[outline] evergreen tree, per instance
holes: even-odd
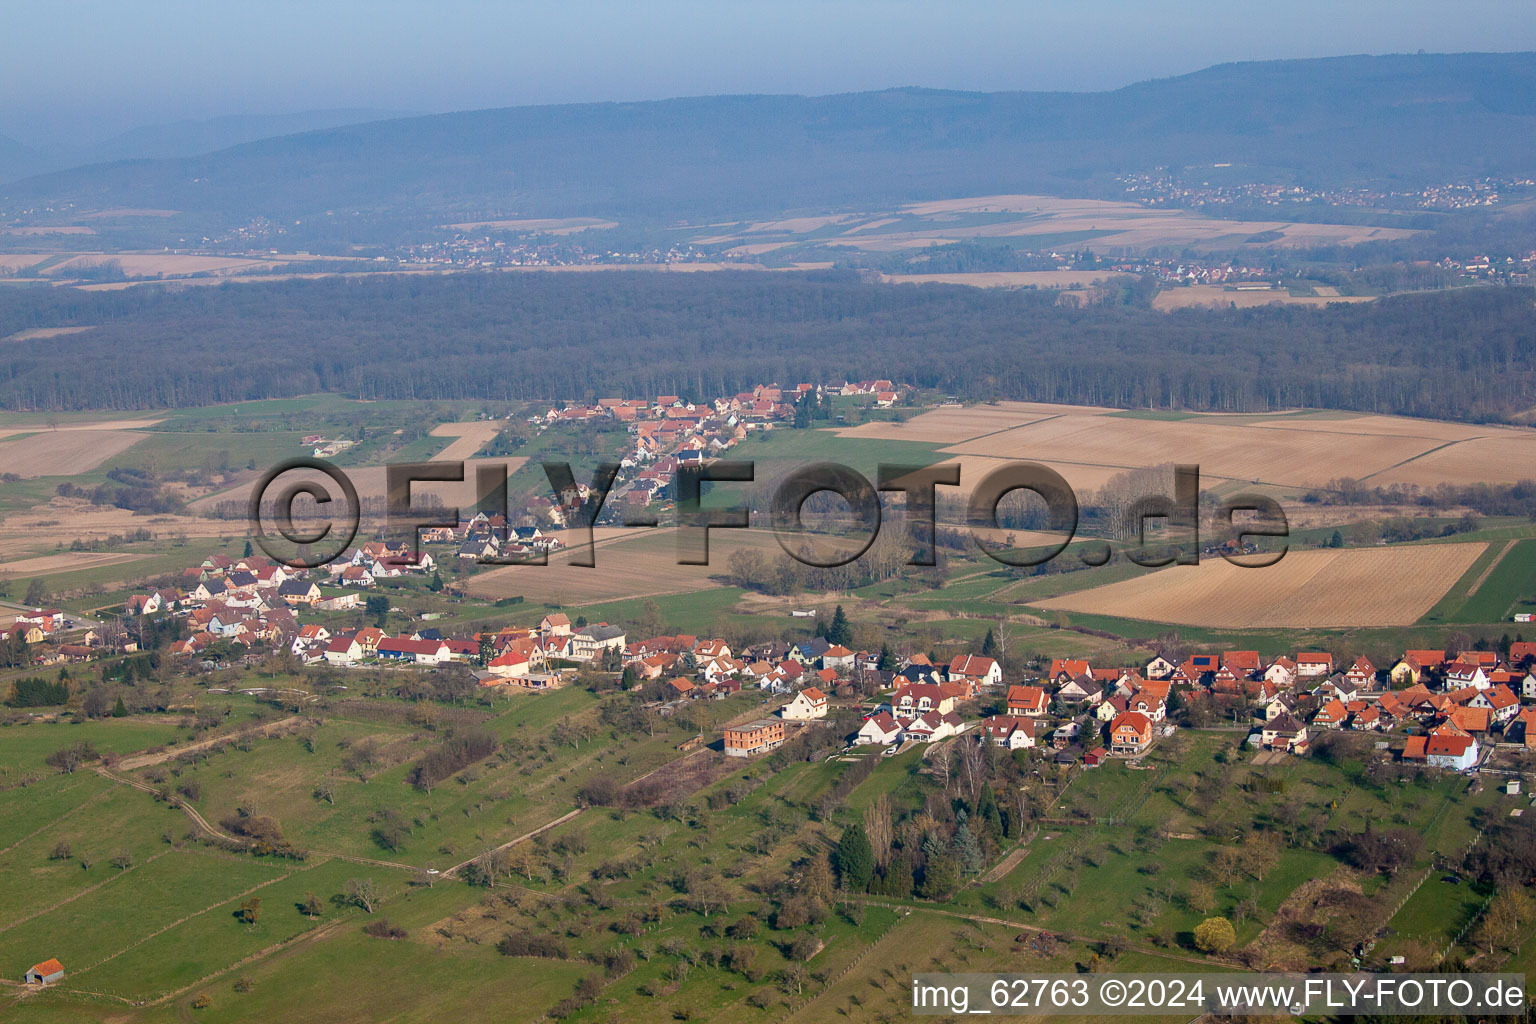
[[[439,570],[435,568],[433,574],[429,582],[428,587],[430,592],[437,593],[442,591],[444,584]]]
[[[372,595],[365,598],[365,614],[374,620],[377,627],[383,628],[391,605],[389,597],[382,595]]]
[[[950,899],[959,889],[961,882],[960,866],[953,855],[940,851],[936,856],[930,858],[925,869],[921,895],[927,899],[944,901]]]
[[[963,822],[957,827],[953,840],[956,855],[965,871],[971,873],[978,871],[982,865],[984,857],[980,842],[977,839],[968,822]]]
[[[888,895],[903,898],[910,898],[914,893],[916,886],[911,864],[905,855],[894,856],[885,874],[885,887]]]
[[[835,645],[847,646],[852,643],[852,628],[842,606],[838,605],[835,610],[834,617],[826,635],[828,642]]]
[[[997,645],[993,629],[989,628],[984,639],[981,650],[981,654],[985,657],[992,658],[996,658],[997,654]]]
[[[253,556],[253,547],[252,543],[249,539],[244,543],[243,556],[245,558],[249,558]]]
[[[877,670],[882,671],[895,671],[897,667],[897,659],[887,644],[883,643],[879,655],[877,663]]]
[[[875,862],[872,846],[862,824],[856,822],[845,829],[836,849],[834,857],[837,870],[844,889],[854,892],[867,891],[873,878]]]
[[[982,824],[982,828],[996,840],[1002,838],[1004,834],[1004,828],[1001,814],[992,789],[990,785],[982,785],[981,794],[978,800],[977,817]]]
[[[120,718],[127,717],[128,712],[121,696],[119,695],[111,712],[111,716],[115,718]]]

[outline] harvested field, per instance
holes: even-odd
[[[1409,436],[1445,440],[1462,440],[1486,435],[1491,431],[1502,431],[1507,428],[1492,426],[1383,415],[1331,412],[1246,417],[1242,421],[1247,425],[1279,430],[1302,430],[1365,436]],[[1536,438],[1536,432],[1528,430],[1509,430],[1512,434]],[[1239,417],[1219,417],[1225,422],[1235,422]],[[1216,416],[1201,418],[1215,420]]]
[[[793,242],[854,248],[872,252],[896,252],[975,239],[1018,239],[1026,246],[1035,238],[1074,236],[1093,240],[1094,246],[1129,251],[1172,245],[1238,247],[1249,245],[1290,245],[1349,244],[1406,237],[1413,231],[1381,227],[1265,221],[1226,220],[1187,210],[1146,207],[1133,202],[1059,198],[1029,195],[1000,195],[915,203],[895,209],[875,209],[856,213],[783,219],[749,224],[716,225],[694,241],[704,245],[755,244],[768,236]],[[974,280],[960,280],[955,283],[981,283]],[[1090,279],[1106,276],[1091,272]]]
[[[1411,625],[1425,615],[1487,547],[1481,542],[1290,552],[1276,565],[1260,569],[1239,568],[1221,559],[1205,559],[1198,566],[1170,567],[1120,582],[1040,602],[1042,608],[1213,628],[1312,628]]]
[[[54,278],[69,278],[76,272],[105,265],[115,265],[129,278],[148,278],[194,274],[209,274],[224,275],[266,266],[280,266],[289,261],[274,259],[259,259],[167,253],[144,254],[124,253],[83,253],[47,268],[41,273]]]
[[[145,555],[101,552],[66,552],[58,554],[0,563],[0,573],[26,577],[46,575],[107,566],[142,559]]]
[[[19,342],[41,340],[86,332],[95,329],[95,325],[57,327],[47,328],[34,328],[20,331],[0,339],[0,341]]]
[[[1165,312],[1177,309],[1197,307],[1224,308],[1234,306],[1241,309],[1277,304],[1320,307],[1332,303],[1357,303],[1374,301],[1373,296],[1293,296],[1284,290],[1256,291],[1229,291],[1218,285],[1194,285],[1160,291],[1153,301],[1153,308]]]
[[[12,423],[0,429],[0,438],[20,433],[35,433],[47,431],[112,431],[145,429],[159,424],[162,419],[123,419],[119,420],[95,421],[72,423],[60,423],[54,427],[44,424]]]
[[[569,565],[570,551],[551,556],[548,565],[510,566],[479,574],[466,585],[470,595],[492,599],[521,595],[531,602],[578,605],[649,596],[689,592],[720,586],[731,552],[747,549],[761,550],[771,557],[781,552],[772,532],[765,529],[711,531],[708,566],[678,566],[677,534],[673,529],[614,529],[596,540],[595,569]]]
[[[433,499],[448,508],[473,509],[477,502],[475,484],[478,467],[486,465],[505,465],[510,477],[528,460],[522,457],[499,459],[464,459],[463,481],[417,482],[411,486],[412,501],[420,508],[430,507]],[[387,468],[383,466],[347,466],[342,468],[364,504],[383,501],[387,494]],[[230,502],[247,503],[257,480],[250,479],[233,488],[197,499],[189,507],[193,512],[210,513]],[[279,477],[280,486],[303,480],[317,482],[340,501],[335,484],[322,474],[306,470],[293,470]],[[364,514],[361,525],[364,532],[383,529],[383,515]],[[295,503],[295,514],[301,517],[314,507],[306,497]],[[245,530],[242,521],[226,521],[226,529]],[[441,461],[452,457],[440,452],[432,461]],[[446,426],[476,426],[476,424],[450,424]],[[462,443],[455,440],[450,449]]]
[[[1294,486],[1321,484],[1343,476],[1365,477],[1422,454],[1442,442],[1429,439],[1399,436],[1361,436],[1346,446],[1332,433],[1298,430],[1280,432],[1249,426],[1204,423],[1200,418],[1165,420],[1087,415],[1064,415],[947,448],[951,453],[1108,467],[1143,468],[1174,461],[1199,465],[1203,477]]]
[[[172,515],[141,516],[120,508],[95,505],[83,499],[54,497],[49,503],[7,516],[0,524],[0,558],[13,559],[29,554],[68,545],[76,539],[98,540],[143,528],[158,537],[216,538],[245,536],[246,523]]]
[[[50,430],[14,440],[0,442],[0,473],[15,473],[22,477],[79,475],[95,469],[143,439],[144,435],[122,430],[77,429],[73,430]]]
[[[432,436],[458,438],[433,457],[432,461],[459,461],[469,459],[494,438],[500,430],[501,424],[495,421],[475,421],[471,422],[440,424],[431,431]]]
[[[1067,288],[1077,284],[1086,287],[1131,275],[1092,271],[1024,271],[1020,272],[985,272],[917,274],[881,274],[881,280],[887,283],[925,284],[930,283],[963,285],[977,287],[1014,287]]]
[[[1382,486],[1394,483],[1407,483],[1430,487],[1438,484],[1511,483],[1536,477],[1536,431],[1492,428],[1480,428],[1485,435],[1451,443],[1368,478],[1370,484]]]
[[[25,236],[60,235],[88,235],[95,234],[95,230],[91,227],[80,225],[25,225],[0,227],[0,234]]]
[[[1094,489],[1122,470],[1176,461],[1199,464],[1204,478],[1295,487],[1318,486],[1336,478],[1353,477],[1377,484],[1408,482],[1428,487],[1441,483],[1511,482],[1536,476],[1536,430],[1343,412],[1304,411],[1263,414],[1116,414],[1120,410],[1020,402],[940,407],[903,422],[881,421],[835,431],[838,437],[908,441],[944,445],[941,456],[959,456],[963,464],[962,488],[1004,460],[1026,459],[1052,465],[1076,488]]]
[[[486,230],[565,235],[591,229],[610,229],[618,226],[617,222],[590,218],[566,218],[562,219],[512,219],[457,223],[448,225],[452,229],[462,231]]]
[[[1000,402],[995,404],[942,406],[914,417],[906,422],[880,421],[837,430],[838,437],[873,438],[945,444],[953,444],[1026,425],[1057,415],[1115,411],[1084,406],[1072,406],[1025,402]]]

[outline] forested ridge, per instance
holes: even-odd
[[[330,391],[363,398],[558,400],[674,393],[700,397],[734,393],[757,383],[888,378],[965,397],[1244,412],[1310,406],[1477,420],[1503,420],[1536,404],[1536,293],[1527,288],[1483,288],[1401,296],[1358,305],[1154,312],[1137,289],[1084,309],[1058,303],[1058,292],[875,284],[843,271],[798,274],[612,272],[587,274],[497,274],[292,281],[166,291],[144,288],[94,293],[49,289],[7,291],[0,306],[0,337],[38,326],[101,325],[82,334],[0,345],[0,406],[13,410],[117,410],[183,407]]]
[[[663,223],[783,215],[783,210],[885,207],[915,200],[1010,193],[1123,196],[1115,174],[1231,163],[1259,180],[1315,186],[1435,184],[1472,177],[1528,174],[1536,132],[1536,63],[1528,53],[1363,56],[1233,63],[1104,92],[964,92],[906,88],[825,96],[708,96],[644,102],[521,107],[402,118],[264,139],[197,156],[92,165],[0,186],[0,207],[72,203],[81,208],[148,208],[181,211],[162,222],[163,244],[175,245],[194,225],[238,226],[260,216],[285,221],[287,245],[388,239],[407,227],[488,217],[598,216]]]

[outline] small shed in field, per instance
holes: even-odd
[[[51,958],[35,965],[28,969],[25,976],[25,982],[30,985],[47,985],[61,980],[64,976],[64,968],[59,960]]]

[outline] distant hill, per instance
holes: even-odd
[[[1536,147],[1536,55],[1523,53],[1359,57],[1232,64],[1101,93],[974,93],[908,89],[817,97],[743,96],[499,109],[372,122],[254,141],[205,155],[101,164],[35,177],[0,187],[0,206],[39,199],[70,200],[82,206],[176,208],[194,223],[234,222],[258,215],[296,219],[348,215],[359,225],[491,216],[601,216],[669,221],[1006,192],[1107,195],[1115,173],[1228,164],[1245,180],[1294,181],[1316,186],[1368,183],[1412,185],[1476,175],[1529,174]]]
[[[238,115],[139,127],[94,144],[34,148],[0,136],[0,180],[10,180],[71,167],[132,159],[178,158],[202,154],[261,139],[401,116],[397,111],[363,108],[308,111],[274,115]]]

